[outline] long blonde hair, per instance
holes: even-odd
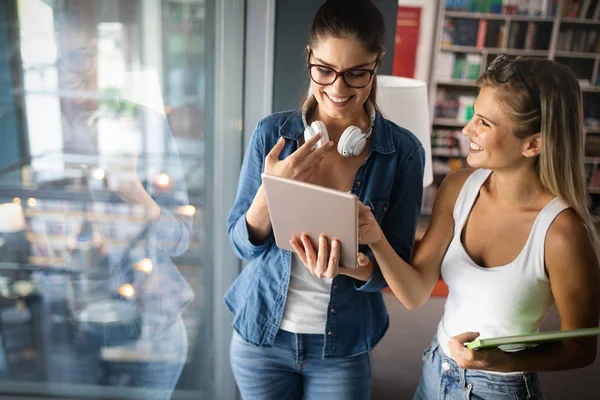
[[[575,211],[583,221],[598,255],[600,248],[600,240],[589,207],[590,201],[586,186],[584,163],[584,149],[582,93],[576,77],[568,67],[553,61],[545,59],[519,57],[501,65],[495,69],[488,69],[477,81],[478,86],[495,88],[500,105],[514,124],[513,133],[516,137],[525,138],[537,132],[542,132],[542,150],[536,161],[536,168],[542,184],[545,189],[561,199]],[[499,71],[503,66],[513,74],[500,73],[505,71]]]

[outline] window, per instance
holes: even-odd
[[[227,354],[230,323],[221,297],[239,270],[239,263],[232,254],[224,232],[225,216],[234,194],[241,157],[242,138],[240,124],[242,105],[242,52],[225,52],[222,43],[243,48],[243,3],[228,6],[217,0],[10,0],[0,2],[0,134],[3,142],[0,159],[0,393],[57,396],[61,398],[165,398],[173,386],[173,398],[234,398]]]

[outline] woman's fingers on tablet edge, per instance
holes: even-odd
[[[302,262],[305,264],[307,263],[306,257],[306,253],[302,244],[298,238],[294,237],[289,241],[290,244],[294,249],[296,253]]]
[[[306,262],[305,264],[309,269],[314,276],[315,273],[316,257],[314,249],[310,240],[304,233],[301,237],[302,243],[303,243],[306,256]]]
[[[340,245],[338,239],[334,238],[331,243],[331,253],[330,251],[328,266],[325,275],[328,278],[334,278],[339,272],[340,249]]]
[[[324,235],[319,235],[319,247],[317,257],[317,261],[315,271],[317,277],[322,278],[327,271],[329,254],[328,238]]]

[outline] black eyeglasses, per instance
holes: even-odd
[[[364,88],[370,83],[380,61],[380,57],[379,55],[375,61],[374,59],[375,67],[372,69],[362,69],[360,68],[338,71],[331,67],[319,64],[308,63],[309,74],[313,82],[323,86],[327,86],[332,84],[341,76],[345,84],[349,87],[357,89]],[[310,60],[313,51],[309,51],[308,60]]]
[[[491,72],[495,80],[499,83],[504,83],[506,82],[516,75],[518,77],[529,93],[532,99],[536,100],[536,108],[540,108],[540,98],[538,92],[534,90],[529,83],[527,78],[521,67],[521,61],[518,59],[512,60],[505,54],[500,54],[493,60],[487,68],[487,71]]]

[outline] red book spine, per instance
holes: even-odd
[[[485,43],[487,26],[487,20],[483,19],[479,20],[479,25],[477,38],[476,47],[480,49],[484,47]]]
[[[411,78],[414,78],[419,38],[420,23],[422,7],[409,7],[399,6],[398,9],[396,29],[394,53],[393,75]]]

